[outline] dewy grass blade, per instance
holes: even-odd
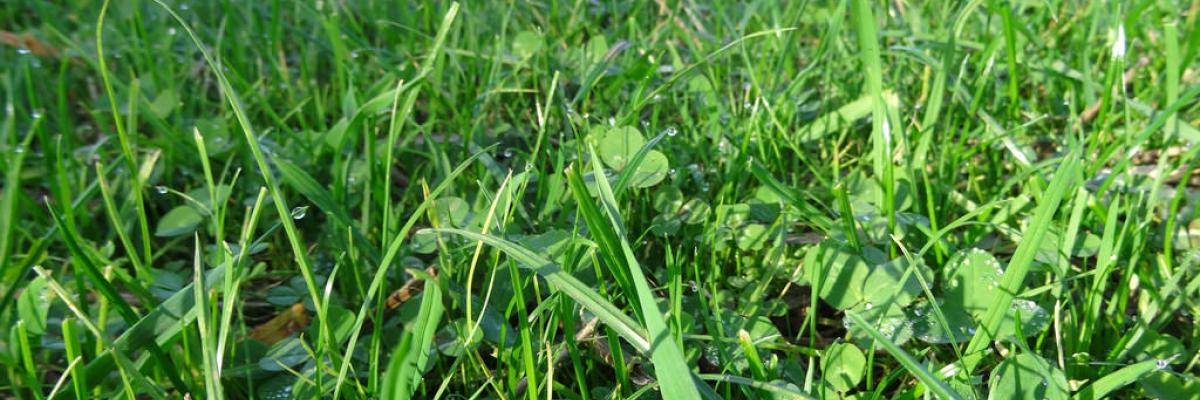
[[[383,399],[410,399],[417,387],[417,380],[427,366],[434,336],[439,326],[444,309],[442,302],[442,291],[438,282],[427,278],[425,282],[419,311],[412,331],[405,331],[398,345],[393,352],[383,382]]]
[[[139,169],[134,149],[118,110],[119,103],[113,90],[105,58],[103,42],[103,34],[105,15],[110,1],[105,0],[103,4],[97,21],[95,34],[96,38],[97,64],[110,105],[111,116],[115,125],[122,154],[132,182],[131,189],[137,214],[139,228],[142,241],[142,260],[148,263],[152,260],[152,252],[150,246],[150,234],[143,193],[143,183],[138,173]],[[139,276],[139,278],[147,281],[152,277],[146,276]],[[149,271],[137,271],[142,274]],[[137,96],[135,92],[130,96]]]
[[[456,178],[476,159],[485,152],[490,151],[492,146],[474,154],[463,162],[430,192],[429,196],[416,207],[405,224],[393,238],[388,248],[375,272],[359,310],[356,316],[346,348],[348,353],[353,352],[370,306],[375,304],[374,300],[387,276],[387,272],[391,267],[411,229],[444,190],[450,187]],[[337,380],[333,398],[337,398],[353,357],[345,357],[338,371]]]
[[[14,222],[14,218],[18,204],[18,196],[21,191],[20,176],[26,153],[25,149],[29,147],[30,142],[34,136],[34,130],[41,124],[41,118],[34,120],[32,127],[18,145],[17,150],[9,154],[8,167],[4,174],[5,182],[2,194],[0,198],[0,277],[8,276],[8,266],[11,261],[9,255],[14,232],[16,231],[18,224]],[[13,116],[9,113],[8,120],[11,125]],[[1,307],[0,312],[4,312]]]
[[[1054,216],[1064,196],[1068,193],[1073,192],[1079,179],[1080,160],[1077,149],[1066,156],[1056,170],[1054,177],[1040,199],[1031,223],[1025,231],[1019,244],[1008,264],[992,303],[983,317],[979,328],[969,343],[962,361],[965,371],[970,374],[983,358],[983,353],[990,344],[1009,310],[1015,295],[1019,292],[1036,254],[1042,243],[1043,238],[1053,222]]]
[[[699,393],[694,382],[679,378],[692,374],[668,326],[646,278],[629,244],[624,223],[599,158],[594,149],[589,147],[593,175],[597,184],[600,200],[611,224],[615,229],[616,237],[603,241],[601,250],[615,253],[619,251],[623,260],[623,267],[629,271],[633,283],[652,346],[650,355],[664,397],[670,399],[699,399]],[[604,244],[620,244],[620,248],[605,248]]]
[[[336,351],[338,347],[333,342],[333,338],[330,332],[326,313],[314,275],[306,254],[306,248],[295,225],[287,202],[271,172],[271,168],[242,106],[241,101],[223,71],[221,65],[217,63],[187,23],[170,7],[160,0],[153,0],[170,14],[183,28],[202,55],[211,71],[217,78],[221,90],[234,113],[244,135],[245,140],[256,162],[263,180],[270,194],[292,250],[294,259],[304,281],[308,294],[314,305],[317,316],[316,326],[320,328],[316,355],[320,359],[325,356],[325,351]]]
[[[1096,380],[1089,385],[1084,387],[1072,397],[1072,400],[1094,400],[1106,398],[1111,393],[1161,368],[1159,364],[1164,361],[1156,360],[1148,360],[1127,366],[1102,377]]]
[[[848,310],[847,315],[853,323],[863,329],[874,339],[876,343],[882,346],[906,369],[911,373],[929,389],[943,399],[950,399],[957,400],[961,398],[958,394],[945,383],[936,377],[905,351],[898,346],[855,312]]]
[[[503,239],[490,235],[485,235],[465,230],[448,228],[426,230],[435,233],[448,233],[462,236],[472,241],[480,241],[500,250],[523,266],[542,276],[547,282],[591,312],[633,346],[637,351],[647,354],[651,352],[651,344],[640,325],[594,290],[563,270],[559,266],[528,249]]]

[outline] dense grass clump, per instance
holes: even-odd
[[[530,399],[694,398],[1200,399],[1200,221],[1196,217],[1200,131],[1200,1],[679,1],[414,2],[352,1],[8,0],[0,12],[0,327],[0,397],[21,399],[466,398]]]

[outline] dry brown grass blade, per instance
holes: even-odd
[[[386,300],[385,306],[387,310],[393,310],[398,308],[417,295],[420,294],[423,288],[423,280],[415,279],[409,279],[405,284],[391,293]],[[425,269],[426,273],[433,277],[437,277],[438,271],[436,266],[431,266]]]
[[[304,306],[304,302],[299,302],[278,314],[270,320],[256,327],[249,333],[248,337],[257,340],[266,344],[271,345],[288,337],[307,326],[310,322],[311,318]]]
[[[4,30],[0,30],[0,43],[17,48],[27,49],[33,55],[45,57],[57,57],[61,54],[60,50],[38,39],[30,33],[20,34]]]

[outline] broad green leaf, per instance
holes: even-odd
[[[259,368],[265,371],[285,371],[289,369],[295,369],[295,367],[311,359],[311,357],[302,344],[302,339],[298,337],[290,337],[272,345],[265,356],[258,361]]]
[[[192,233],[203,220],[203,216],[192,207],[186,205],[182,205],[174,208],[159,219],[155,232],[155,236],[164,237],[173,237]]]
[[[1061,371],[1051,366],[1038,356],[1028,353],[1020,353],[1003,361],[992,371],[989,386],[989,399],[1026,399],[1037,400],[1051,398],[1063,398],[1067,396],[1066,380]],[[1049,369],[1049,376],[1045,373]]]
[[[959,307],[940,302],[939,306],[945,319],[946,326],[942,325],[929,302],[919,302],[909,310],[910,320],[913,328],[913,332],[917,339],[927,343],[939,344],[964,342],[974,334],[976,329],[968,314]]]
[[[150,105],[150,110],[153,115],[159,119],[164,119],[181,104],[178,94],[173,89],[166,89],[157,95],[153,102]]]
[[[803,266],[805,273],[806,280],[813,285],[820,285],[819,297],[834,307],[841,310],[848,309],[862,302],[864,298],[862,291],[862,286],[870,272],[865,262],[860,256],[851,252],[842,246],[831,240],[824,240],[807,252]]]
[[[651,187],[663,181],[668,174],[669,166],[668,158],[660,152],[656,150],[650,150],[638,164],[630,180],[630,184],[634,187],[641,188]]]
[[[766,226],[759,224],[750,224],[738,231],[737,242],[738,248],[744,251],[757,250],[761,249],[764,243],[768,240],[770,235]]]
[[[998,290],[1004,271],[1000,264],[991,254],[979,249],[972,248],[958,252],[949,262],[945,270],[946,276],[944,300],[949,304],[960,307],[974,317],[982,317],[992,303],[995,294]]]
[[[586,61],[593,64],[601,62],[607,54],[609,47],[607,40],[603,35],[596,35],[587,42],[583,49],[583,56],[585,57]]]
[[[470,217],[471,212],[469,204],[461,198],[455,197],[445,197],[435,200],[435,206],[436,214],[441,224],[447,224],[454,227],[465,227]]]
[[[542,47],[542,37],[538,33],[531,31],[521,31],[514,36],[512,44],[512,50],[513,54],[520,58],[524,59],[529,58],[538,53]]]
[[[604,164],[613,169],[619,171],[623,170],[626,165],[647,142],[637,128],[630,126],[622,126],[618,127],[592,127],[593,134],[599,133],[598,137],[594,138],[597,144],[597,151]]]
[[[866,367],[866,358],[862,351],[855,345],[848,343],[836,343],[826,348],[821,357],[821,368],[824,382],[839,392],[846,392],[858,385],[862,378]]]
[[[908,342],[914,335],[914,326],[909,317],[901,307],[895,303],[891,304],[876,305],[867,301],[849,310],[861,315],[876,330],[889,340],[899,345]],[[863,347],[870,347],[872,340],[863,329],[854,324],[847,318],[843,318],[843,325],[848,331],[847,337],[853,338],[857,344]]]
[[[1156,371],[1145,376],[1138,381],[1140,385],[1149,397],[1160,400],[1169,400],[1186,399],[1193,400],[1200,399],[1200,380],[1194,376],[1189,374],[1176,374],[1165,371]]]
[[[36,277],[27,284],[17,301],[17,308],[19,320],[24,322],[28,333],[37,336],[43,335],[46,331],[46,325],[49,308],[53,300],[53,293],[46,286],[46,280],[41,277]]]

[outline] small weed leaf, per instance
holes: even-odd
[[[848,343],[836,343],[827,348],[821,357],[821,368],[824,382],[839,392],[846,392],[858,385],[862,378],[866,365],[866,359],[864,353],[855,345]]]
[[[17,308],[19,319],[26,324],[26,328],[30,334],[37,336],[43,335],[46,331],[46,323],[50,306],[52,303],[53,296],[52,292],[47,289],[47,284],[45,279],[40,276],[31,280],[19,297],[17,303]]]
[[[542,37],[538,33],[531,31],[522,31],[513,36],[512,47],[512,53],[522,59],[527,59],[538,53],[542,47]]]
[[[1035,355],[1027,353],[1021,353],[1013,357],[1005,359],[992,372],[989,384],[988,399],[1029,399],[1036,400],[1052,398],[1066,398],[1067,394],[1065,377],[1061,371],[1051,366],[1043,359]]]
[[[995,257],[981,249],[968,249],[957,253],[949,262],[946,272],[944,298],[947,304],[959,307],[975,318],[980,318],[985,313],[992,302],[1003,274],[1003,268]]]
[[[597,152],[606,166],[618,171],[623,170],[625,166],[645,144],[646,140],[637,128],[629,126],[613,127],[596,126],[592,128],[591,133],[597,144]]]
[[[585,60],[591,64],[599,63],[603,60],[609,49],[609,45],[607,40],[604,36],[598,35],[591,38],[584,47],[582,54]]]
[[[471,215],[471,208],[469,204],[461,198],[455,197],[444,197],[436,200],[435,205],[436,213],[440,224],[456,227],[466,227]]]
[[[1200,379],[1193,375],[1189,374],[1179,374],[1163,371],[1157,371],[1141,378],[1138,382],[1148,397],[1161,400],[1188,399],[1200,399]]]
[[[815,247],[809,250],[804,261],[804,267],[807,281],[820,287],[819,296],[833,307],[842,310],[850,308],[863,301],[862,284],[871,271],[860,256],[851,252],[843,246],[831,240],[824,240]]]
[[[155,233],[157,237],[174,237],[189,234],[195,231],[197,227],[203,220],[203,216],[192,207],[187,205],[182,205],[172,209],[159,220]]]

